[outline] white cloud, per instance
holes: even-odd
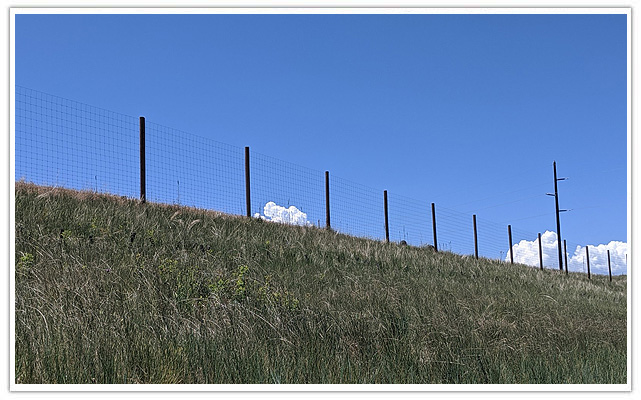
[[[590,269],[591,273],[608,275],[607,250],[610,250],[610,258],[612,271],[612,275],[627,274],[626,258],[627,250],[627,243],[618,241],[612,241],[607,244],[589,245]],[[539,260],[538,237],[531,241],[522,240],[518,243],[513,245],[514,262],[539,267]],[[547,231],[541,235],[541,241],[544,267],[550,268],[551,266],[558,267],[558,256],[557,237],[555,232]],[[587,272],[586,254],[585,246],[577,246],[573,253],[571,249],[568,249],[568,270],[574,272]],[[506,257],[506,261],[510,260],[509,251]]]
[[[538,237],[532,241],[522,240],[518,243],[513,245],[514,258],[514,262],[538,267],[540,264],[539,256]],[[556,233],[554,232],[547,231],[541,235],[541,241],[543,257],[543,262],[544,266],[549,266],[556,261],[555,265],[558,266]],[[510,260],[509,250],[506,257],[506,261]]]
[[[307,214],[302,212],[294,206],[287,208],[278,205],[271,201],[264,206],[263,215],[259,213],[255,213],[254,217],[263,219],[263,220],[288,224],[306,226],[312,226],[313,224],[307,220]]]
[[[607,244],[590,245],[588,249],[590,261],[590,269],[591,273],[602,274],[608,274],[607,253],[608,249],[610,252],[610,257],[612,272],[613,275],[627,274],[626,260],[627,248],[627,243],[619,241],[612,241]],[[568,269],[571,271],[587,271],[586,262],[586,254],[585,247],[581,246],[577,246],[573,255],[568,258]]]

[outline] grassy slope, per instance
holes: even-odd
[[[20,383],[608,383],[626,383],[626,277],[595,277],[589,282],[584,274],[562,274],[525,267],[361,239],[312,228],[294,227],[191,209],[148,204],[118,198],[16,184],[16,382]]]

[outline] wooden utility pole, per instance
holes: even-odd
[[[559,269],[563,272],[563,261],[561,240],[560,221],[560,217],[558,193],[558,186],[557,184],[559,179],[557,179],[556,163],[555,160],[553,164],[554,172],[554,186],[555,192],[554,192],[556,212],[557,239],[558,249]],[[560,179],[564,180],[565,178]]]

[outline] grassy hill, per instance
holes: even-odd
[[[28,383],[626,383],[626,276],[617,276],[611,284],[606,277],[569,274],[488,260],[346,236],[312,227],[288,226],[208,211],[154,204],[144,204],[117,197],[16,183],[15,341],[16,382]]]

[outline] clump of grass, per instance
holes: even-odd
[[[564,274],[491,260],[476,260],[448,253],[357,238],[310,227],[287,226],[207,211],[138,202],[114,196],[39,187],[22,183],[16,184],[16,231],[15,374],[18,383],[626,383],[626,277],[593,277],[589,282],[583,274]]]

